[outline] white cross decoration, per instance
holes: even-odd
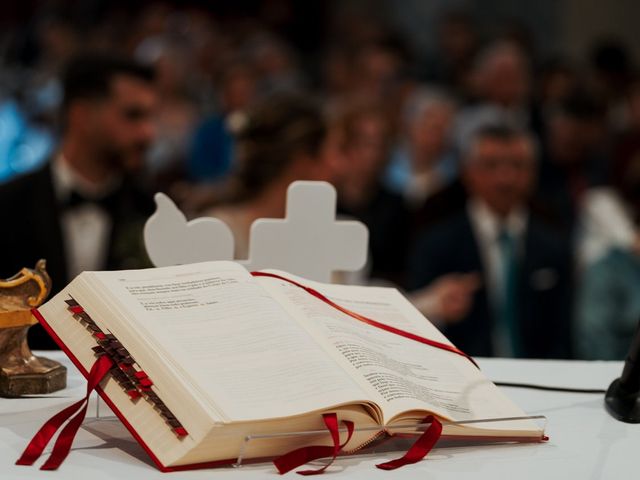
[[[284,219],[258,219],[251,226],[249,250],[249,259],[238,261],[250,270],[277,268],[315,281],[330,282],[333,271],[355,271],[361,269],[366,263],[368,247],[368,229],[359,221],[335,220],[337,191],[328,182],[296,181],[289,186],[287,193],[286,215]],[[160,266],[189,263],[211,260],[233,260],[233,237],[228,227],[221,220],[214,218],[200,218],[187,222],[185,216],[166,195],[159,193],[155,197],[158,208],[145,224],[144,241],[153,265]]]

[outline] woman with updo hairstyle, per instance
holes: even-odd
[[[252,222],[259,218],[283,218],[285,213],[286,192],[290,183],[296,180],[329,180],[329,170],[322,154],[326,133],[325,121],[318,106],[306,96],[295,94],[279,94],[267,98],[250,110],[245,121],[238,129],[236,136],[236,148],[235,169],[230,180],[228,193],[223,200],[205,213],[223,220],[232,230],[235,240],[235,259],[246,259],[248,255],[249,232]]]

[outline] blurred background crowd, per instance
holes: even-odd
[[[640,315],[640,77],[637,70],[640,45],[631,41],[634,26],[610,24],[609,30],[579,35],[581,14],[585,29],[599,19],[623,18],[634,2],[621,2],[608,17],[599,2],[407,1],[376,0],[320,1],[268,0],[157,2],[31,0],[3,5],[0,55],[0,208],[5,212],[20,208],[6,199],[13,183],[56,158],[69,131],[83,123],[81,114],[70,108],[79,88],[64,74],[67,64],[79,54],[120,56],[153,70],[154,103],[150,127],[135,140],[142,159],[122,166],[148,192],[165,191],[191,216],[216,215],[228,222],[236,236],[236,258],[246,257],[249,227],[254,218],[283,216],[285,187],[295,179],[329,180],[337,189],[339,215],[362,220],[370,229],[370,260],[366,270],[347,282],[396,285],[461,348],[471,354],[553,358],[623,358]],[[0,274],[14,274],[5,249]],[[69,272],[85,269],[77,258],[66,262]],[[572,27],[574,47],[563,34]],[[124,71],[146,81],[145,73]]]

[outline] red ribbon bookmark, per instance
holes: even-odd
[[[114,362],[107,356],[100,356],[93,365],[88,375],[87,392],[85,398],[71,405],[49,419],[34,436],[15,465],[32,465],[39,458],[49,442],[57,431],[67,420],[71,419],[62,430],[55,443],[51,455],[41,467],[40,470],[56,470],[64,460],[68,454],[75,436],[85,417],[91,393],[111,369]]]
[[[277,458],[273,462],[280,474],[284,474],[294,469],[311,461],[326,457],[331,457],[328,463],[322,467],[316,470],[306,470],[295,472],[301,475],[314,475],[323,473],[333,462],[342,448],[348,443],[352,436],[354,429],[354,424],[350,421],[345,421],[341,422],[347,427],[347,438],[343,444],[340,444],[339,437],[338,419],[336,413],[328,413],[323,415],[324,422],[331,435],[333,442],[333,446],[311,446],[299,448]]]
[[[431,423],[427,429],[409,449],[403,457],[377,465],[375,467],[385,470],[393,470],[406,465],[416,463],[424,458],[438,441],[442,432],[442,425],[435,416],[429,415],[421,423]]]
[[[337,304],[321,293],[316,290],[279,275],[265,272],[255,271],[250,274],[257,277],[270,277],[285,281],[303,289],[313,296],[351,317],[369,325],[425,344],[463,356],[473,363],[478,369],[479,367],[472,357],[456,347],[452,345],[442,343],[379,322],[352,311]]]

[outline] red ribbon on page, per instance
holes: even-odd
[[[316,470],[306,470],[295,472],[301,475],[314,475],[323,473],[333,462],[342,448],[348,443],[352,436],[354,429],[354,424],[350,421],[343,421],[347,429],[347,438],[343,444],[340,444],[339,437],[338,419],[336,413],[328,413],[323,415],[324,423],[331,435],[334,446],[312,446],[304,447],[294,450],[275,459],[273,462],[280,474],[284,474],[294,469],[311,461],[326,457],[331,457],[330,461],[322,467]]]
[[[88,406],[90,394],[108,373],[114,364],[108,356],[101,356],[95,361],[88,375],[87,392],[83,399],[71,405],[49,419],[34,436],[16,463],[18,465],[31,465],[39,458],[49,442],[58,430],[67,420],[71,419],[59,434],[50,456],[40,469],[45,470],[56,470],[64,460],[68,454],[76,434],[85,417]]]
[[[364,323],[424,344],[460,355],[466,358],[479,368],[473,358],[454,346],[435,341],[379,322],[350,310],[337,304],[318,291],[287,278],[276,274],[264,272],[250,272],[255,277],[269,277],[288,282],[302,289],[330,306],[351,317]],[[332,427],[328,424],[325,416],[325,422],[334,439],[334,452],[329,452],[330,447],[304,447],[293,451],[273,461],[280,473],[285,473],[311,460],[332,455],[331,461],[320,470],[296,472],[305,475],[323,473],[326,468],[334,461],[337,454],[344,444],[339,447],[337,437],[337,419],[332,421]],[[422,422],[431,424],[402,457],[391,461],[376,465],[379,469],[392,470],[410,464],[416,463],[425,457],[441,437],[442,425],[433,415],[429,415]]]
[[[292,280],[276,274],[256,271],[250,274],[257,277],[270,277],[285,281],[294,285],[308,292],[308,293],[334,308],[347,315],[366,324],[427,345],[454,353],[463,356],[473,363],[478,369],[479,367],[472,357],[456,347],[452,345],[442,343],[379,322],[350,310],[337,304],[321,293],[314,289],[303,285]]]

